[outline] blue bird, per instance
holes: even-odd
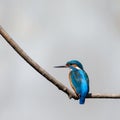
[[[72,88],[76,94],[80,96],[79,102],[80,104],[84,104],[85,103],[85,99],[87,95],[89,92],[89,79],[87,74],[83,68],[82,64],[78,61],[76,60],[70,60],[72,61],[68,61],[65,66],[55,66],[55,68],[64,68],[62,67],[68,68],[66,67],[70,68],[69,77],[69,81]]]

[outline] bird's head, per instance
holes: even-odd
[[[72,68],[70,67],[78,68],[83,70],[83,66],[82,65],[79,61],[75,60],[71,60],[67,62],[66,65],[62,66],[55,66],[55,68],[68,68],[66,67]]]
[[[83,66],[82,65],[79,61],[75,60],[71,60],[67,62],[66,65],[66,66],[71,67],[71,66],[77,68],[75,67],[82,69],[83,71]]]

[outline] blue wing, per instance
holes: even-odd
[[[80,103],[84,103],[85,98],[89,91],[89,79],[87,73],[83,70],[82,70],[75,69],[71,71],[69,75],[70,81],[70,83],[72,87],[76,93],[81,95],[81,101],[83,96],[83,102]]]

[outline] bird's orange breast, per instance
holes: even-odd
[[[76,90],[73,84],[72,85],[72,80],[70,76],[71,72],[69,72],[69,77],[68,75],[70,85],[76,94],[77,94],[76,91]]]

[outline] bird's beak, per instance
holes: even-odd
[[[54,66],[54,68],[67,68],[67,66],[65,65],[63,66]]]

